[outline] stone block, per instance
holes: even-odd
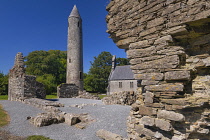
[[[160,119],[163,119],[175,121],[179,121],[180,122],[185,120],[185,118],[182,114],[171,111],[161,110],[160,109],[157,113],[157,117]]]
[[[165,75],[165,80],[169,81],[172,80],[172,81],[175,80],[190,80],[191,78],[190,71],[169,71],[171,72],[166,72]]]
[[[141,58],[150,56],[156,53],[155,46],[153,46],[146,48],[142,49],[128,50],[126,53],[128,58]]]
[[[145,125],[150,126],[154,126],[155,124],[155,119],[148,116],[143,116],[140,121],[139,123]]]
[[[131,105],[131,109],[134,111],[139,111],[139,105],[135,103]]]
[[[156,133],[151,130],[144,127],[144,125],[137,125],[136,127],[136,131],[140,136],[142,134],[149,137],[154,137]]]
[[[135,43],[131,43],[129,46],[130,49],[134,49],[139,48],[137,49],[141,48],[145,48],[149,46],[149,44],[148,40],[142,40],[144,41],[140,41]]]
[[[151,69],[170,69],[177,68],[180,64],[180,59],[178,55],[175,55],[171,56],[167,56],[163,58],[151,61],[143,62],[139,64],[132,66],[131,65],[131,69],[136,70]]]
[[[147,28],[149,28],[157,26],[163,24],[166,19],[163,17],[159,17],[161,18],[156,18],[152,20],[147,23]]]
[[[173,42],[173,39],[171,35],[167,35],[169,36],[165,36],[160,38],[156,40],[154,44],[157,45],[161,44],[165,44],[167,42]]]
[[[173,136],[171,140],[185,140],[187,139],[183,136]]]
[[[206,58],[202,60],[206,67],[210,66],[210,57]]]
[[[128,37],[128,38],[121,40],[116,43],[118,47],[120,47],[122,49],[128,49],[129,44],[135,42],[136,41],[136,37]]]
[[[186,100],[181,98],[182,99],[161,99],[161,102],[164,103],[170,104],[173,105],[180,105],[184,106],[187,105],[187,101]]]
[[[76,124],[82,121],[80,120],[78,115],[70,114],[68,113],[64,115],[65,121],[65,123],[71,126]]]
[[[152,80],[150,81],[155,80],[162,80],[164,78],[164,74],[162,73],[144,73],[142,74],[135,74],[135,79],[148,80]]]
[[[167,121],[162,119],[155,119],[155,126],[161,129],[162,130],[167,131],[171,131],[173,127],[172,126],[170,123],[170,122]]]
[[[154,94],[150,92],[147,91],[145,94],[145,98],[144,102],[147,103],[153,103]]]
[[[117,134],[115,134],[111,132],[101,129],[102,130],[98,130],[96,133],[96,137],[97,136],[103,139],[104,140],[123,140],[123,137]]]
[[[166,32],[169,34],[171,34],[173,36],[178,36],[183,35],[188,33],[187,28],[186,30],[186,25],[181,25],[183,26],[176,26],[165,31]]]
[[[146,115],[151,116],[156,114],[156,109],[155,111],[152,107],[148,107],[141,105],[139,108],[139,114],[142,115]]]
[[[41,113],[39,114],[35,117],[30,119],[30,123],[31,123],[37,127],[41,127],[46,126],[53,124],[62,123],[64,122],[64,117],[62,115],[55,113]]]
[[[177,92],[182,92],[184,88],[184,85],[180,83],[173,83],[175,84],[171,83],[167,83],[169,84],[154,85],[145,86],[145,89],[149,91],[163,91],[168,92],[166,91]]]
[[[159,81],[149,80],[142,80],[141,85],[155,85],[159,83]]]

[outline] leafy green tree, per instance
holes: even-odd
[[[98,92],[102,93],[106,92],[106,89],[108,85],[108,78],[110,74],[112,63],[112,54],[109,52],[103,51],[105,52],[101,52],[97,57],[94,57],[94,61],[92,62],[91,63],[91,67],[88,73],[88,74],[85,75],[84,82],[84,88],[88,91],[94,92]],[[117,58],[116,61],[117,61],[117,65],[125,65],[129,64],[129,63],[128,59],[124,58]]]
[[[129,65],[129,59],[125,58],[116,58],[116,65],[118,66]]]
[[[66,51],[54,50],[45,51],[41,50],[42,51],[34,51],[30,53],[29,54],[29,55],[25,57],[26,73],[28,74],[37,76],[37,81],[38,81],[44,84],[47,91],[47,94],[51,94],[52,92],[56,92],[56,86],[62,83],[65,83],[66,79],[66,59],[67,55]]]
[[[51,74],[45,74],[41,76],[37,76],[37,81],[43,84],[44,84],[44,85],[46,92],[46,93],[50,94],[56,92],[57,86],[55,77]]]
[[[0,73],[0,95],[4,95],[8,94],[8,75],[4,75],[3,73]]]

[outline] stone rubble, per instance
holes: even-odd
[[[139,82],[136,97],[136,103],[133,104],[127,122],[128,139],[132,140],[149,139],[156,140],[160,139],[165,140],[180,140],[191,139],[206,140],[210,139],[210,117],[209,113],[210,103],[210,62],[209,64],[210,56],[210,0],[122,0],[111,0],[107,7],[108,14],[106,18],[107,22],[108,32],[113,40],[119,48],[126,50],[127,56],[130,60],[131,68],[134,73],[135,77]]]
[[[100,100],[99,96],[90,94],[90,93],[84,90],[85,91],[80,91],[79,94],[76,98],[80,98],[89,99]]]
[[[77,104],[68,106],[71,107],[76,107],[82,109],[86,106],[97,106],[97,104],[95,103],[91,103],[93,104],[83,104],[79,105]]]
[[[128,92],[130,91],[123,91],[121,92],[116,92],[108,96],[103,98],[102,101],[104,104],[109,105],[115,104],[126,105],[133,105],[131,104],[135,103],[136,99],[136,93],[132,91]]]
[[[31,98],[23,98],[20,100],[19,101],[25,104],[31,105],[44,111],[44,113],[40,113],[36,115],[38,116],[33,117],[29,116],[26,118],[32,124],[37,127],[41,127],[50,125],[55,124],[61,123],[65,123],[71,126],[74,126],[78,128],[83,129],[90,123],[95,121],[87,114],[74,114],[62,112],[59,108],[60,107],[64,107],[64,105],[60,103],[52,101],[44,100],[45,99]],[[95,106],[95,104],[91,104],[94,106]],[[82,105],[85,106],[86,104]]]

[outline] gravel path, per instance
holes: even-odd
[[[44,112],[32,106],[13,101],[0,101],[0,104],[2,104],[4,109],[8,112],[11,118],[11,121],[9,125],[3,128],[3,129],[8,131],[18,136],[42,135],[50,138],[56,140],[101,140],[95,136],[96,131],[100,129],[104,129],[123,136],[126,137],[126,118],[129,116],[130,106],[112,105],[105,105],[99,100],[95,100],[76,98],[70,98],[66,99],[60,99],[56,101],[66,105],[59,109],[67,113],[78,113],[76,114],[84,113],[88,113],[92,118],[97,121],[89,124],[86,128],[82,130],[72,126],[68,126],[68,125],[64,123],[60,124],[55,124],[48,126],[38,128],[32,125],[26,120],[27,116],[35,116],[39,113]],[[79,105],[84,104],[90,104],[81,109],[74,107],[69,107],[70,105],[74,105],[78,104]],[[98,104],[96,106],[90,105],[94,103]]]

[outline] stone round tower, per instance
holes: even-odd
[[[67,68],[66,83],[69,84],[74,84],[78,86],[80,91],[83,91],[83,51],[82,32],[82,20],[76,6],[74,6],[72,11],[68,19],[68,24],[69,22],[68,29],[68,39],[67,62]]]

